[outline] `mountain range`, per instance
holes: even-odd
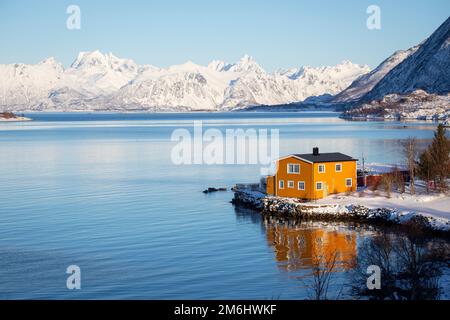
[[[427,39],[410,49],[396,52],[371,71],[368,66],[344,61],[336,66],[295,68],[268,73],[251,56],[245,55],[237,63],[227,63],[216,59],[205,67],[189,61],[183,64],[160,68],[150,65],[138,65],[133,60],[119,58],[110,53],[104,54],[99,51],[81,52],[68,69],[51,57],[35,65],[19,64],[0,65],[0,111],[193,111],[198,110],[219,111],[245,109],[250,107],[265,108],[272,106],[271,110],[284,110],[286,105],[297,107],[305,104],[344,108],[349,115],[372,114],[393,116],[401,110],[416,112],[424,105],[435,113],[444,111],[450,118],[450,17]]]
[[[19,64],[0,65],[0,110],[19,111],[78,111],[115,110],[125,111],[198,110],[227,110],[257,105],[278,105],[302,101],[311,96],[339,93],[358,77],[370,71],[369,67],[355,64],[345,61],[335,66],[318,68],[304,67],[268,73],[251,57],[246,55],[232,65],[221,61],[213,61],[207,66],[198,65],[192,62],[161,68],[149,65],[138,65],[133,60],[119,58],[110,53],[105,55],[99,51],[81,52],[69,68],[65,69],[62,64],[51,57],[35,65]]]

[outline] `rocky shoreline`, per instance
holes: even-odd
[[[412,227],[417,227],[430,232],[442,234],[446,236],[450,236],[450,222],[432,217],[419,214],[413,212],[405,214],[393,209],[385,208],[371,208],[360,205],[316,204],[295,199],[267,196],[264,192],[233,187],[234,195],[232,202],[235,206],[249,208],[260,212],[263,216],[284,218],[291,219],[327,221],[350,221],[370,224],[391,226],[396,225]]]
[[[31,121],[31,119],[27,117],[23,116],[19,116],[14,114],[15,113],[7,112],[0,112],[0,121],[5,122],[25,121]]]

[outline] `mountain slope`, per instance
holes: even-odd
[[[167,109],[202,109],[213,110],[224,100],[224,92],[228,84],[232,77],[228,77],[222,76],[221,72],[210,68],[197,65],[191,62],[188,62],[184,64],[170,67],[166,69],[156,69],[141,73],[132,81],[126,85],[122,87],[119,91],[112,95],[108,105],[115,108],[138,109],[150,109],[154,108]]]
[[[98,95],[107,95],[116,91],[133,79],[138,75],[138,66],[134,61],[127,59],[121,59],[115,56],[110,53],[105,55],[98,51],[92,52],[81,52],[68,70],[65,71],[65,76],[63,85],[79,89],[79,91],[91,92]]]
[[[18,64],[0,65],[0,104],[4,110],[8,107],[22,109],[28,106],[32,106],[46,99],[50,91],[61,82],[64,74],[64,67],[53,58],[49,58],[35,65]]]
[[[425,41],[421,44],[417,50],[396,66],[374,86],[374,88],[362,97],[362,101],[370,101],[382,99],[386,95],[394,93],[399,94],[403,94],[410,93],[418,89],[422,89],[428,93],[447,94],[450,90],[450,17]]]
[[[407,50],[398,51],[385,60],[376,68],[370,72],[358,78],[347,88],[334,97],[335,98],[331,101],[335,103],[340,103],[351,102],[356,101],[369,92],[394,68],[403,61],[411,55],[416,52],[419,47],[418,45]]]

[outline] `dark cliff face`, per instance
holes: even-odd
[[[374,88],[362,97],[361,101],[365,102],[369,101],[382,99],[385,95],[393,93],[409,93],[421,89],[429,93],[446,94],[450,92],[450,16],[416,51],[396,66],[374,86]]]

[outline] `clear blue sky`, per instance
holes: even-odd
[[[206,64],[213,58],[233,62],[246,53],[252,55],[268,71],[289,67],[305,65],[333,65],[345,59],[374,67],[396,50],[411,47],[429,36],[450,14],[450,0],[309,0],[202,0],[126,1],[76,0],[70,1],[52,0],[0,0],[0,63],[36,63],[52,55],[68,67],[79,51],[99,50],[135,60],[138,64],[151,64],[162,67],[191,60],[200,64]],[[381,7],[382,29],[377,32],[366,29],[366,9],[371,3]],[[72,3],[81,7],[81,30],[69,31],[66,27],[66,7]]]

